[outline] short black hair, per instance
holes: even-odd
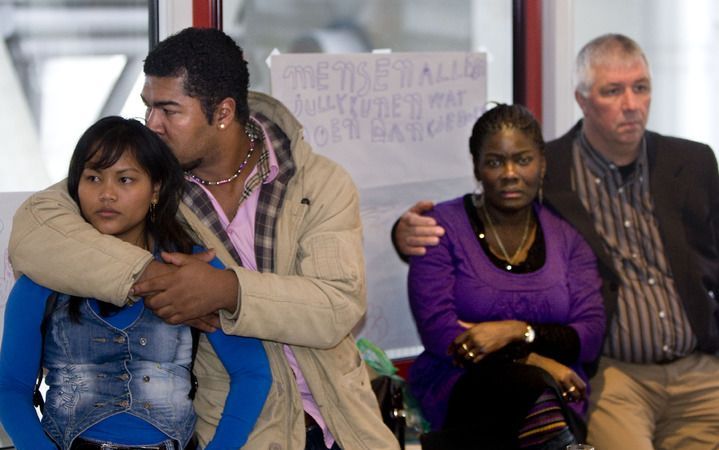
[[[228,97],[233,98],[236,104],[236,114],[235,119],[244,124],[249,120],[249,108],[247,102],[249,82],[249,74],[243,51],[232,38],[220,30],[209,28],[187,28],[162,41],[150,51],[144,62],[144,72],[146,76],[165,77],[184,77],[184,88],[187,95],[198,99],[209,123],[212,124],[213,114],[219,102]]]
[[[504,128],[512,128],[520,131],[530,138],[540,151],[544,151],[545,144],[540,124],[531,112],[524,106],[517,104],[506,104],[498,103],[479,117],[473,126],[472,133],[469,139],[469,149],[475,163],[479,161],[482,145],[490,136]]]

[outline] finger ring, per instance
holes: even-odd
[[[567,392],[570,393],[574,392],[575,390],[576,392],[576,388],[574,385],[570,387]]]
[[[467,343],[463,343],[462,342],[461,347],[465,352],[469,351],[469,345],[468,347]]]
[[[466,354],[467,357],[471,359],[472,359],[476,356],[474,352],[472,351],[468,351]]]

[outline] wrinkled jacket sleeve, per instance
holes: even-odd
[[[130,288],[152,259],[152,254],[111,236],[103,235],[83,219],[76,204],[67,192],[66,182],[63,181],[33,195],[22,204],[15,214],[9,245],[10,261],[17,276],[24,274],[36,282],[53,290],[86,297],[92,297],[119,305],[124,304]]]
[[[358,193],[348,174],[338,166],[314,154],[310,166],[296,175],[288,190],[276,231],[275,273],[260,273],[233,266],[239,280],[241,301],[239,311],[234,316],[221,312],[223,329],[226,333],[315,348],[330,348],[335,346],[352,331],[366,311],[365,275]],[[309,203],[303,203],[302,199],[309,199]],[[189,221],[195,230],[199,228]]]

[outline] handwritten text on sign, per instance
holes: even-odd
[[[424,146],[431,156],[418,166],[420,174],[425,171],[427,163],[437,172],[437,163],[461,154],[460,163],[466,164],[466,143],[472,125],[483,109],[486,101],[486,59],[483,53],[399,53],[382,55],[366,54],[335,55],[317,54],[292,54],[275,56],[272,60],[272,94],[285,103],[305,128],[305,137],[317,151],[324,153],[355,171],[357,158],[386,167],[412,156],[402,152]],[[359,155],[350,155],[352,147],[361,147]],[[450,163],[444,168],[453,170],[458,167]],[[442,177],[449,174],[432,173],[432,177]],[[368,184],[383,184],[377,180]]]

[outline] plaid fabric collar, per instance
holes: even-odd
[[[240,201],[244,201],[259,185],[261,190],[256,213],[255,234],[255,253],[258,270],[262,272],[272,272],[274,268],[274,244],[276,220],[284,199],[287,184],[294,174],[296,167],[291,155],[289,138],[279,127],[262,114],[256,113],[251,116],[264,127],[265,135],[257,173],[247,182]],[[218,215],[205,191],[198,185],[190,181],[186,181],[183,202],[195,212],[203,223],[218,237],[235,261],[241,265],[241,260],[224,228],[221,223]],[[267,142],[271,145],[275,153],[279,168],[278,174],[273,181],[267,184],[262,184],[269,174],[269,152]]]

